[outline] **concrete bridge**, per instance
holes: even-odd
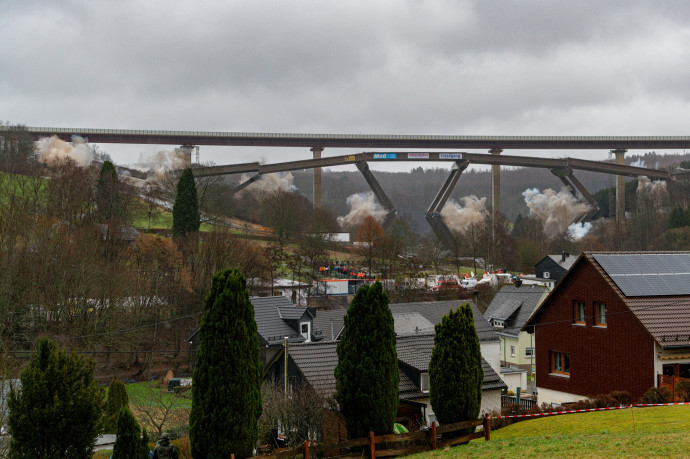
[[[255,173],[252,178],[237,188],[244,188],[263,174],[310,168],[314,169],[314,206],[321,207],[321,167],[354,164],[360,169],[379,200],[389,211],[389,215],[394,215],[395,209],[368,168],[368,161],[448,161],[455,162],[451,174],[427,212],[427,220],[440,220],[439,213],[463,170],[470,164],[492,165],[492,211],[496,214],[500,213],[500,166],[549,168],[575,195],[579,194],[595,206],[594,199],[575,177],[574,170],[584,170],[616,175],[616,219],[621,220],[624,214],[624,177],[645,175],[651,179],[667,180],[673,177],[667,172],[624,165],[624,154],[629,150],[661,150],[690,148],[690,136],[481,136],[411,135],[323,134],[267,133],[140,130],[27,127],[26,129],[35,140],[48,136],[56,136],[65,141],[71,141],[73,136],[80,136],[93,143],[117,143],[179,145],[186,151],[191,166],[191,149],[196,146],[252,146],[294,148],[309,148],[313,159],[265,165],[251,163],[201,168],[195,168],[195,176],[220,175],[236,173]],[[501,155],[506,150],[532,150],[537,149],[563,150],[576,149],[607,150],[616,155],[616,164],[567,158],[557,159]],[[394,148],[440,150],[465,149],[487,149],[489,154],[461,152],[370,152],[322,158],[323,148]]]

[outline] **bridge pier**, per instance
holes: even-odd
[[[182,145],[178,148],[183,152],[184,156],[184,168],[191,168],[192,162],[192,152],[196,146],[192,145]]]
[[[616,180],[616,223],[625,223],[625,177],[621,175],[617,175]],[[615,149],[610,152],[615,154],[616,164],[620,165],[624,165],[624,154],[628,151],[625,149]]]
[[[313,205],[314,209],[320,209],[322,206],[321,179],[321,168],[316,166],[313,170]],[[313,147],[310,149],[313,153],[313,159],[321,159],[321,154],[324,149],[323,147]]]
[[[366,161],[361,161],[356,163],[356,166],[360,171],[369,185],[377,199],[388,212],[382,225],[385,230],[395,218],[397,211],[388,197],[372,173]]]
[[[425,217],[427,221],[436,235],[446,247],[450,248],[453,244],[453,233],[443,221],[441,216],[441,212],[454,188],[460,176],[469,165],[469,161],[465,160],[461,160],[454,163],[450,174],[439,191],[437,193],[426,213]]]
[[[501,211],[501,199],[500,192],[501,194],[500,177],[500,165],[495,164],[491,166],[492,192],[492,214],[495,222]],[[499,155],[503,150],[499,148],[494,148],[488,151],[493,155]]]

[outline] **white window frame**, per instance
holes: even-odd
[[[510,348],[510,355],[511,357],[515,357],[516,355],[516,347],[515,345],[511,345]]]
[[[420,391],[424,393],[428,393],[429,391],[429,387],[430,383],[429,374],[428,372],[422,372],[424,373],[420,373]]]
[[[533,357],[534,355],[534,347],[526,347],[525,350],[525,357]]]
[[[306,342],[311,342],[311,330],[312,326],[311,322],[301,322],[300,325],[300,334],[305,338]],[[307,333],[305,337],[305,333],[303,330],[304,325],[307,325]]]
[[[548,279],[550,278],[550,272],[548,271],[544,271],[543,274],[543,278]]]

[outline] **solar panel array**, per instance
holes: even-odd
[[[651,296],[665,296],[690,295],[690,253],[669,253],[667,254],[593,254],[594,258],[627,297]]]

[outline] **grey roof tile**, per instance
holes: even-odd
[[[424,333],[434,333],[434,324],[417,312],[393,312],[394,326],[396,335],[399,336]]]
[[[546,296],[548,292],[545,286],[531,285],[524,285],[520,287],[516,287],[513,285],[505,285],[499,291],[494,298],[484,314],[484,316],[488,321],[493,318],[505,320],[504,334],[518,335],[521,329],[538,306]]]

